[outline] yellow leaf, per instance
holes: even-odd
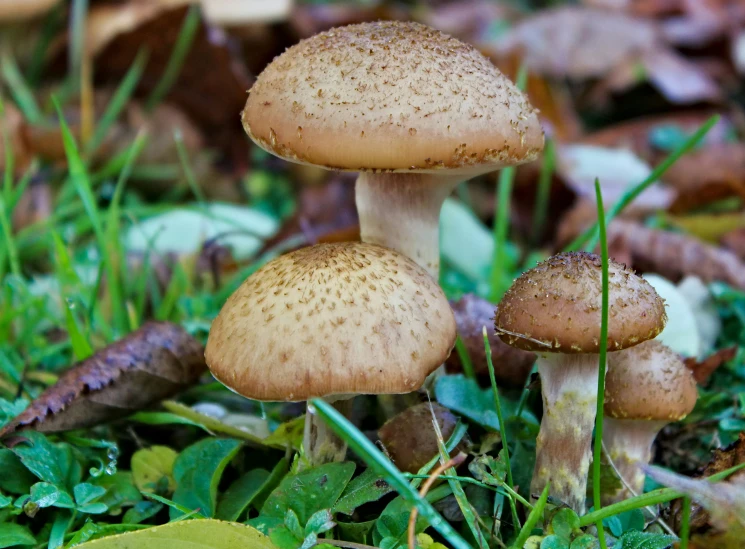
[[[264,535],[252,527],[237,523],[208,519],[202,520],[191,520],[175,522],[138,531],[108,537],[88,542],[78,546],[82,549],[182,549],[186,547],[193,549],[230,549],[239,548],[262,549],[276,549],[273,543]]]
[[[139,450],[132,456],[131,463],[131,467],[135,484],[140,491],[147,492],[155,492],[157,484],[165,477],[167,479],[169,492],[173,492],[176,487],[175,481],[172,475],[174,462],[177,456],[176,452],[170,448],[165,446],[151,446],[153,447]]]
[[[666,219],[671,225],[703,240],[714,243],[718,243],[723,235],[734,230],[745,227],[745,215],[741,212],[734,213],[714,214],[704,214],[688,216],[677,216],[667,215]]]

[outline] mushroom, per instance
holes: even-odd
[[[386,21],[338,27],[313,36],[288,49],[264,69],[253,86],[241,117],[245,130],[258,147],[289,161],[332,169],[361,172],[357,180],[356,197],[363,241],[387,246],[412,258],[437,279],[439,268],[439,213],[443,202],[458,182],[498,169],[534,160],[543,148],[543,135],[536,113],[524,95],[488,59],[471,46],[419,23]]]
[[[550,480],[550,495],[563,501],[578,513],[584,512],[586,485],[597,402],[602,291],[601,260],[597,255],[583,252],[573,252],[555,255],[521,275],[506,294],[496,310],[495,327],[502,340],[515,347],[537,353],[537,364],[542,386],[544,413],[537,442],[535,467],[531,485],[531,494],[540,493]],[[619,351],[655,337],[664,327],[666,319],[663,303],[650,284],[622,265],[611,260],[609,267],[609,317],[607,347],[609,351]]]
[[[24,21],[44,15],[56,6],[61,0],[0,0],[0,23],[7,23]]]
[[[606,380],[605,393],[603,439],[606,452],[623,481],[624,487],[615,493],[605,498],[610,503],[641,493],[644,485],[645,474],[637,465],[650,463],[652,445],[659,431],[670,422],[681,420],[693,410],[697,400],[697,387],[692,373],[678,354],[657,340],[650,340],[630,349],[609,355],[609,368]]]
[[[384,394],[407,393],[420,387],[427,376],[445,360],[454,344],[456,333],[455,322],[447,300],[440,288],[423,269],[410,259],[394,251],[372,244],[347,242],[312,246],[275,258],[248,278],[229,298],[212,325],[205,352],[207,364],[215,377],[235,392],[252,399],[263,401],[302,401],[321,396],[331,402],[348,399],[357,394]],[[304,444],[306,455],[312,464],[344,459],[346,447],[309,408],[306,418]]]

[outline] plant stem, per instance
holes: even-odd
[[[465,377],[472,379],[475,379],[475,373],[471,358],[465,345],[460,335],[457,335],[455,347],[461,362],[462,367]]]
[[[680,537],[679,549],[688,549],[690,525],[691,505],[691,498],[687,496],[682,499],[683,510],[682,511]]]
[[[498,389],[496,382],[493,364],[491,354],[491,349],[488,337],[486,326],[482,326],[482,333],[484,341],[487,365],[489,372],[491,386],[494,397],[504,454],[506,468],[507,486],[514,491],[514,485],[509,453],[506,425],[504,421]],[[516,528],[520,528],[520,523],[515,504],[513,499],[509,498],[510,505],[514,523]]]
[[[604,397],[606,366],[608,322],[609,302],[609,262],[606,229],[602,196],[599,180],[595,179],[595,185],[601,250],[602,270],[602,302],[600,335],[599,364],[597,399],[597,407],[595,425],[595,435],[593,461],[593,494],[594,508],[599,511],[602,506],[601,498],[600,481],[604,403]],[[602,520],[598,520],[596,524],[601,549],[607,548]]]

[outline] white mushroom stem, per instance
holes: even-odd
[[[585,510],[586,487],[591,454],[592,436],[596,414],[599,359],[597,354],[567,354],[545,353],[538,356],[537,364],[541,380],[544,409],[540,430],[537,440],[535,469],[531,485],[531,494],[540,494],[550,480],[549,495],[559,499],[581,515]]]
[[[393,249],[411,258],[428,271],[434,279],[439,280],[439,220],[442,204],[459,182],[466,178],[462,175],[440,175],[424,173],[378,173],[364,172],[359,175],[356,185],[356,203],[359,216],[362,241]]]
[[[345,461],[347,445],[315,411],[309,404],[306,409],[303,444],[305,454],[310,466],[322,465],[323,463]],[[337,400],[326,398],[324,400],[331,404],[346,417],[350,417],[352,398],[346,398]]]
[[[669,422],[663,421],[620,419],[605,417],[603,424],[603,443],[608,456],[622,480],[623,487],[614,494],[604,496],[604,504],[614,503],[641,493],[644,487],[645,475],[639,465],[647,464],[651,461],[653,443],[658,433]]]

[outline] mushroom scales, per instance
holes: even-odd
[[[407,393],[420,387],[429,373],[436,369],[447,357],[454,344],[456,333],[454,318],[443,292],[426,272],[410,259],[394,251],[367,243],[339,243],[311,246],[276,258],[248,278],[226,302],[211,328],[205,354],[209,368],[217,379],[243,396],[260,401],[300,401],[322,396],[332,401],[360,394]],[[306,448],[313,463],[343,458],[344,447],[314,414],[308,413],[306,424]]]
[[[356,192],[362,240],[390,247],[414,259],[436,278],[439,268],[438,222],[441,204],[459,181],[508,166],[534,160],[543,148],[543,136],[536,113],[523,94],[484,56],[474,48],[436,30],[417,23],[373,22],[331,29],[303,41],[284,52],[265,68],[251,89],[242,117],[244,128],[253,141],[265,150],[286,160],[337,170],[360,171]]]
[[[597,401],[602,291],[601,262],[597,255],[581,252],[558,254],[521,275],[506,294],[496,310],[495,327],[502,340],[515,347],[538,353],[537,365],[541,378],[544,412],[537,443],[535,468],[530,493],[540,493],[550,480],[550,493],[581,514],[585,508],[585,495]],[[608,351],[616,351],[633,346],[656,336],[664,327],[666,318],[663,303],[650,284],[620,264],[611,261],[609,265],[609,296]]]

